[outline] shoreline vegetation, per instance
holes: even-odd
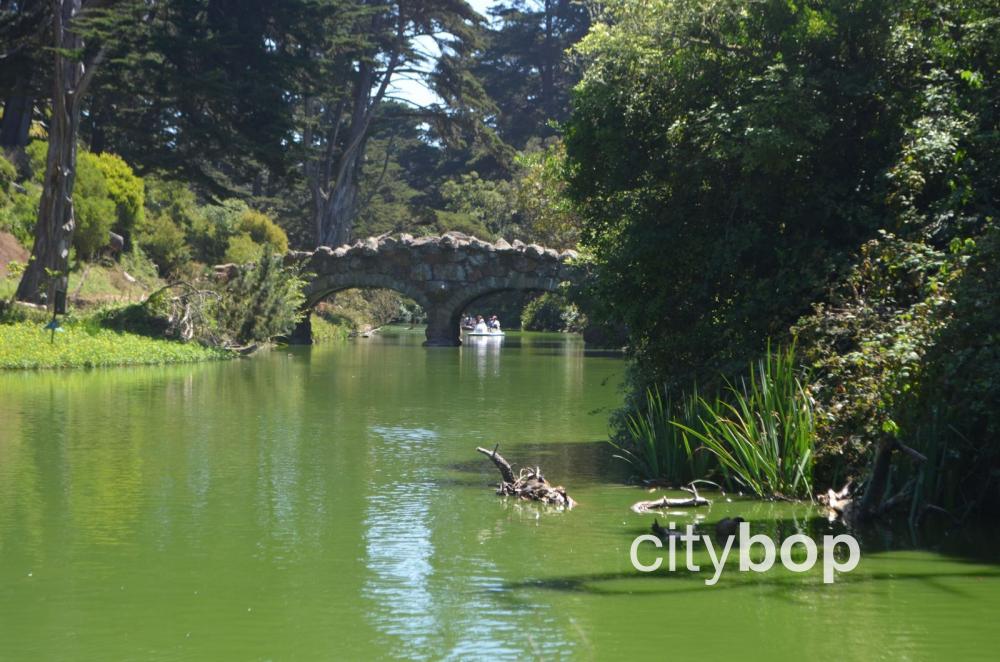
[[[952,521],[1000,509],[1000,226],[998,208],[1000,27],[995,0],[814,3],[613,1],[592,15],[582,3],[547,3],[537,11],[496,11],[489,25],[471,24],[463,3],[431,3],[403,23],[446,25],[440,34],[467,57],[447,58],[425,81],[450,87],[428,117],[389,97],[394,67],[375,75],[370,62],[394,62],[397,72],[413,70],[417,36],[324,3],[301,3],[280,12],[242,5],[226,15],[239,47],[220,52],[205,13],[195,5],[167,2],[153,21],[137,21],[125,2],[60,35],[66,46],[52,50],[49,16],[5,12],[0,32],[15,44],[24,79],[6,79],[0,171],[0,296],[43,304],[59,292],[103,306],[109,291],[139,287],[139,303],[118,300],[76,329],[99,348],[132,337],[103,335],[100,329],[221,348],[249,348],[290,332],[301,305],[301,278],[278,258],[290,248],[329,245],[402,232],[424,237],[454,230],[492,240],[517,237],[553,248],[579,250],[588,281],[565,295],[475,302],[529,329],[582,329],[628,351],[624,407],[613,416],[614,442],[642,479],[681,486],[707,477],[759,497],[811,499],[826,492],[874,517],[945,515]],[[319,304],[312,320],[316,340],[331,340],[419,312],[398,293],[344,291]],[[84,63],[92,89],[52,89],[51,79]],[[201,107],[215,122],[189,121],[187,95],[194,82]],[[25,353],[42,352],[27,328],[10,328]],[[176,48],[194,59],[169,71],[152,64],[174,56]],[[253,264],[214,281],[212,265]],[[555,21],[564,27],[539,43],[529,36]],[[274,43],[304,45],[292,59]],[[73,118],[56,111],[72,98]],[[164,358],[176,348],[153,346]],[[100,52],[104,63],[82,61]]]
[[[207,347],[196,343],[154,338],[102,328],[86,320],[71,320],[63,323],[55,333],[35,322],[21,322],[0,324],[0,369],[43,369],[111,367],[135,365],[158,365],[228,359],[237,355],[233,352],[218,348]]]

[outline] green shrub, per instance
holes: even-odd
[[[208,264],[216,264],[222,262],[247,263],[258,259],[266,246],[276,253],[285,253],[288,249],[287,235],[268,215],[250,208],[243,200],[229,199],[218,205],[209,205],[202,208],[199,216],[194,219],[188,230],[188,240],[193,249],[195,258]]]
[[[145,252],[159,268],[161,274],[169,275],[174,273],[184,264],[190,260],[190,249],[187,244],[184,231],[167,215],[159,215],[145,221],[139,229],[139,242]]]
[[[41,192],[41,186],[33,182],[27,181],[22,184],[23,191],[12,190],[9,202],[6,206],[0,207],[0,228],[13,234],[24,247],[32,247],[34,239],[33,234],[38,212]]]
[[[922,386],[925,356],[945,320],[942,314],[949,308],[951,284],[960,273],[947,254],[921,242],[907,241],[886,233],[878,239],[865,243],[855,266],[812,313],[799,320],[794,328],[800,352],[813,374],[812,392],[816,400],[818,441],[816,462],[817,475],[826,484],[842,484],[848,477],[861,475],[870,460],[870,447],[890,429],[901,428],[904,436],[909,437],[914,431],[907,414]]]
[[[527,304],[522,311],[521,322],[522,329],[532,331],[560,331],[563,327],[562,311],[563,312],[562,300],[548,292],[534,299]]]
[[[27,157],[28,175],[28,179],[36,183],[41,184],[44,180],[47,158],[48,142],[45,140],[34,140],[29,142],[25,149],[25,153]]]
[[[426,231],[430,234],[439,235],[451,231],[461,232],[471,236],[487,238],[495,235],[487,227],[472,215],[467,212],[443,210],[432,210],[426,221],[429,226]]]
[[[259,260],[264,252],[264,246],[256,243],[250,235],[245,233],[241,233],[233,236],[229,240],[228,246],[224,257],[224,261],[229,263],[246,264]]]
[[[221,290],[221,298],[216,304],[214,314],[218,327],[218,332],[225,342],[239,344],[265,342],[277,337],[289,334],[301,318],[301,306],[304,301],[303,289],[305,282],[297,268],[284,266],[281,256],[274,255],[267,247],[262,257],[251,267],[240,270]]]
[[[113,227],[115,231],[130,239],[135,228],[144,218],[144,203],[145,193],[143,180],[135,175],[131,167],[118,155],[105,152],[96,156],[95,164],[103,175],[107,185],[107,195],[116,206],[116,221]]]
[[[132,249],[124,253],[119,260],[121,269],[140,282],[144,287],[151,288],[161,285],[159,274],[156,263],[151,260],[144,249],[139,244],[133,244]]]
[[[161,338],[165,336],[170,326],[169,313],[169,307],[166,300],[170,294],[169,290],[162,290],[150,296],[146,301],[127,305],[107,308],[94,313],[93,319],[101,327],[117,331],[153,337]]]
[[[321,343],[337,341],[341,341],[347,339],[350,330],[347,325],[333,322],[320,315],[313,315],[311,321],[312,339],[314,343]]]
[[[77,225],[73,237],[73,244],[80,256],[88,259],[94,256],[101,247],[107,245],[110,232],[117,218],[115,202],[111,199],[107,182],[99,164],[99,158],[89,152],[79,151],[77,158],[76,177],[73,192],[73,198]]]
[[[581,331],[586,325],[586,320],[577,306],[558,293],[549,292],[535,298],[524,307],[521,317],[521,325],[523,330],[538,331]]]
[[[22,243],[27,245],[37,208],[37,198],[34,199],[35,205],[35,214],[25,214],[22,208],[26,194],[18,191],[15,182],[17,178],[17,171],[13,164],[0,153],[0,231],[10,232]]]
[[[286,233],[267,215],[259,211],[247,208],[240,216],[238,222],[238,230],[247,235],[256,243],[261,246],[269,246],[275,253],[282,254],[288,252],[288,239]]]
[[[9,202],[14,183],[17,177],[17,171],[13,164],[0,152],[0,207]]]
[[[108,244],[110,231],[114,229],[130,237],[132,230],[143,218],[144,183],[119,156],[106,153],[97,155],[80,148],[77,155],[73,197],[76,221],[73,243],[79,257],[86,259],[93,258],[100,249]],[[31,234],[37,214],[41,188],[45,173],[48,145],[45,140],[33,140],[26,148],[27,161],[30,174],[29,180],[23,184],[26,193],[15,195],[15,210],[12,215],[17,222],[7,221],[15,235],[22,241],[29,238],[23,234]]]

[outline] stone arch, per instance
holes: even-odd
[[[453,231],[440,237],[387,236],[372,238],[336,248],[321,247],[311,252],[289,253],[287,261],[300,263],[311,278],[305,289],[306,306],[309,310],[327,295],[347,288],[383,288],[393,290],[411,298],[422,306],[428,317],[425,344],[431,346],[455,346],[461,344],[459,322],[460,313],[474,300],[491,293],[512,290],[556,291],[563,281],[571,281],[580,277],[580,266],[575,263],[576,253],[572,251],[558,251],[533,244],[526,245],[518,241],[509,244],[503,240],[491,243]],[[294,342],[311,342],[311,328],[307,317],[290,339]]]

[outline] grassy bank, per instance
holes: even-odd
[[[314,343],[341,342],[347,339],[352,329],[348,324],[338,324],[330,321],[321,315],[313,314],[311,319],[312,331],[312,339]]]
[[[0,325],[0,369],[26,369],[168,364],[230,358],[232,353],[219,349],[209,348],[193,343],[185,343],[111,331],[83,321],[70,321],[54,336],[40,324],[35,322],[19,322]]]

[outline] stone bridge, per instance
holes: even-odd
[[[519,241],[490,243],[458,232],[452,232],[441,236],[415,238],[407,234],[372,238],[336,248],[321,247],[312,252],[292,252],[288,259],[304,264],[306,273],[314,274],[305,289],[306,308],[310,310],[330,294],[349,288],[382,288],[391,289],[415,300],[427,313],[426,346],[460,346],[460,316],[475,299],[500,291],[514,290],[556,291],[563,282],[578,280],[582,269],[574,263],[576,252],[569,250],[561,252],[534,244],[527,245]],[[292,336],[292,342],[307,343],[311,341],[311,327],[308,315]]]

